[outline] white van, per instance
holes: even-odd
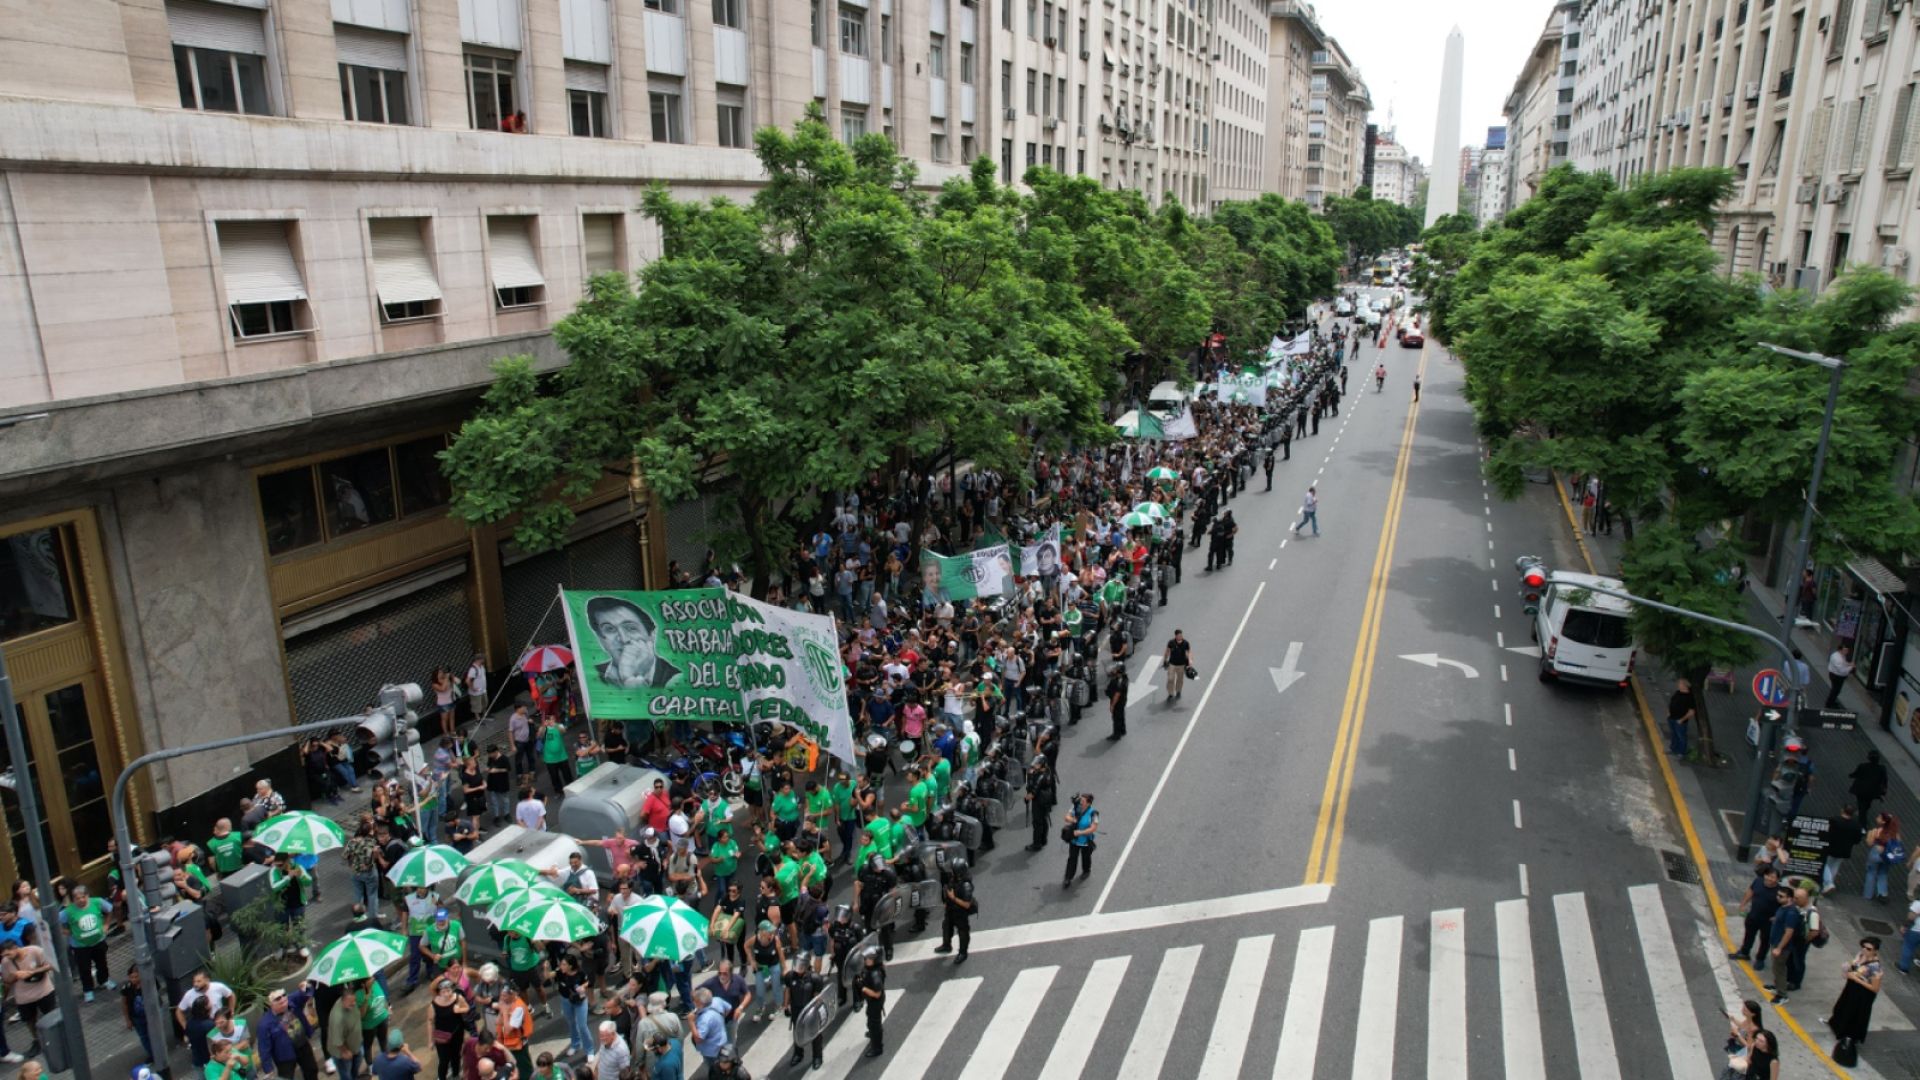
[[[1150,391],[1147,401],[1147,408],[1156,414],[1166,417],[1177,417],[1186,411],[1191,395],[1188,391],[1182,390],[1177,382],[1169,380],[1161,382]]]
[[[1532,633],[1541,650],[1539,678],[1542,682],[1563,681],[1623,688],[1628,685],[1637,651],[1631,635],[1628,618],[1633,606],[1624,600],[1590,591],[1591,585],[1623,591],[1623,583],[1615,579],[1558,570],[1549,577],[1539,601]]]

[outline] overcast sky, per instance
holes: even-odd
[[[1457,23],[1464,36],[1464,72],[1461,134],[1463,146],[1482,145],[1487,127],[1503,124],[1502,105],[1554,5],[1550,0],[1321,0],[1314,5],[1321,27],[1337,39],[1368,85],[1373,105],[1372,123],[1398,128],[1400,144],[1431,165],[1443,49],[1447,32]]]

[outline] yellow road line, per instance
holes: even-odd
[[[1686,845],[1704,887],[1716,932],[1730,953],[1734,948],[1724,904],[1719,896],[1713,873],[1670,762],[1664,752],[1656,752],[1655,757],[1667,791],[1673,802]],[[1852,1075],[1835,1063],[1827,1052],[1783,1005],[1773,1005],[1773,1009],[1788,1029],[1836,1076],[1845,1080]],[[1663,740],[1640,679],[1636,674],[1631,680],[1634,701],[1650,745],[1663,751]],[[1582,535],[1577,518],[1556,472],[1552,482],[1589,572],[1597,573],[1596,565]],[[1743,959],[1736,966],[1760,993],[1761,1000],[1765,1000],[1764,979]]]
[[[1332,758],[1324,788],[1305,880],[1307,884],[1332,884],[1335,879],[1348,804],[1382,621],[1382,614],[1420,403],[1412,402],[1409,407],[1365,604]],[[1423,376],[1428,353],[1423,345],[1418,371]]]

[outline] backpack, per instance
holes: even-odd
[[[1907,852],[1903,841],[1896,837],[1888,840],[1883,847],[1883,861],[1890,865],[1900,865],[1905,863],[1907,856]]]

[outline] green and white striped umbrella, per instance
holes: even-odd
[[[1177,481],[1178,473],[1167,467],[1161,466],[1150,469],[1146,475],[1150,479],[1164,481]]]
[[[538,872],[528,864],[517,860],[502,860],[476,866],[455,892],[454,898],[472,907],[486,907],[505,896],[526,891],[538,876]]]
[[[368,978],[405,956],[406,937],[398,933],[376,930],[365,930],[349,934],[327,945],[314,958],[310,977],[325,985],[340,985]]]
[[[705,946],[709,939],[708,919],[676,897],[655,895],[642,899],[622,912],[618,935],[646,958],[659,958],[674,962],[683,960]]]
[[[456,877],[471,864],[466,857],[450,846],[433,844],[411,850],[400,858],[387,873],[387,878],[402,888],[414,888],[433,885]]]
[[[593,911],[575,901],[544,898],[528,904],[517,911],[505,925],[504,930],[521,934],[534,941],[577,941],[592,937],[601,931],[602,925]]]
[[[344,847],[345,836],[341,826],[319,814],[303,811],[293,811],[267,819],[253,835],[255,841],[276,852],[314,855]]]
[[[1155,502],[1147,501],[1136,505],[1133,509],[1133,513],[1143,515],[1156,521],[1163,519],[1167,516],[1165,509]]]
[[[573,898],[561,887],[543,879],[534,882],[520,891],[507,893],[493,903],[486,913],[486,920],[497,927],[503,927],[526,906],[539,900],[574,902]]]
[[[1145,514],[1136,511],[1128,514],[1120,519],[1121,524],[1130,528],[1144,528],[1151,527],[1156,523],[1156,519]]]

